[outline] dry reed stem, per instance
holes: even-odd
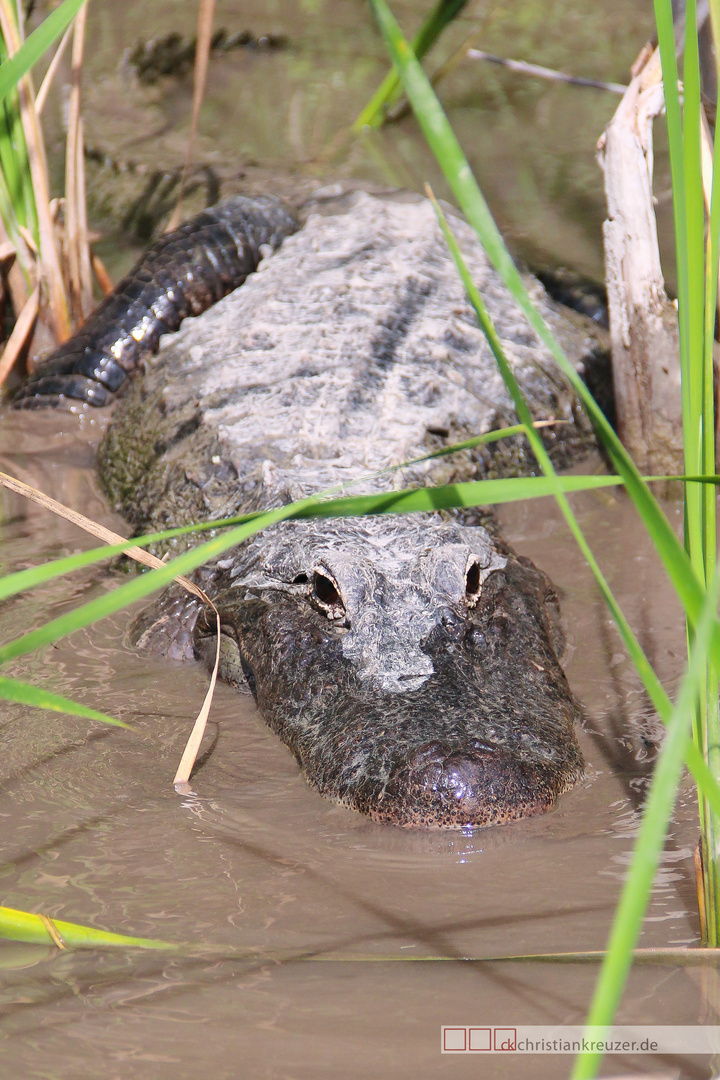
[[[702,942],[707,940],[707,912],[705,900],[704,875],[702,852],[702,839],[696,846],[693,857],[700,926]]]
[[[47,70],[35,99],[35,109],[38,116],[41,115],[51,86],[68,43],[72,32],[72,23],[66,29],[56,50],[52,60]]]
[[[572,85],[609,91],[619,95],[624,95],[627,89],[626,85],[567,74],[556,70],[526,62],[501,57],[475,49],[468,49],[466,54],[469,59],[483,61],[504,67],[512,72],[528,76],[541,78],[550,81],[557,81]]]
[[[50,301],[50,313],[56,338],[60,342],[66,340],[70,333],[70,321],[55,232],[49,210],[49,183],[43,138],[34,104],[34,94],[30,77],[27,73],[18,83],[17,89],[38,220],[41,253],[40,272],[47,282]],[[6,0],[0,0],[0,25],[5,41],[9,56],[13,56],[19,49],[21,42],[20,35]]]
[[[19,256],[9,267],[3,267],[3,273],[10,295],[14,311],[19,313],[27,302],[29,295],[27,283],[20,263],[28,268],[32,267],[32,259],[29,252],[17,252],[17,245],[10,239],[1,218],[0,220],[0,245],[4,248],[8,246],[14,249]],[[20,241],[24,243],[21,236]]]
[[[76,322],[81,324],[93,308],[92,279],[88,249],[83,147],[83,133],[81,109],[83,57],[87,8],[86,4],[79,11],[74,21],[70,99],[66,148],[65,201],[66,221],[65,244],[69,275],[71,306]]]
[[[84,310],[86,315],[91,313],[95,305],[93,294],[93,275],[91,261],[89,227],[88,229],[84,147],[84,123],[80,116],[78,135],[77,158],[77,165],[76,169],[78,210],[80,229],[80,265],[84,302]]]
[[[52,920],[47,916],[38,912],[37,917],[43,924],[54,944],[60,949],[66,949],[67,946],[59,931]]]
[[[92,270],[103,294],[107,296],[113,291],[114,287],[112,280],[106,269],[102,260],[95,252],[91,251],[90,254]]]
[[[36,489],[0,471],[0,485],[22,496],[74,524],[84,531],[108,544],[127,544],[124,554],[150,568],[163,568],[167,565],[160,559],[118,534],[81,514],[67,507]],[[187,591],[209,606],[215,612],[217,635],[216,657],[209,686],[200,711],[195,721],[173,783],[185,791],[206,726],[218,675],[220,656],[220,618],[217,608],[204,591],[187,577],[179,575],[173,579]]]
[[[191,123],[186,152],[179,188],[178,200],[165,231],[171,231],[179,226],[181,218],[181,204],[192,159],[199,121],[199,117],[205,91],[209,58],[212,40],[212,33],[215,5],[215,0],[199,0],[197,38],[193,77],[193,93]]]
[[[26,227],[21,224],[18,224],[18,231],[34,259],[38,258],[39,254],[37,246],[31,232]]]
[[[17,319],[0,358],[0,387],[4,384],[13,367],[32,334],[34,329],[39,307],[39,286],[36,286],[28,300],[23,307]]]

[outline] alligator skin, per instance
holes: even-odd
[[[492,825],[543,812],[582,775],[583,763],[573,726],[582,714],[562,671],[557,599],[548,578],[483,528],[484,515],[464,512],[278,522],[204,567],[197,579],[216,604],[221,618],[221,678],[254,694],[263,717],[296,757],[308,781],[322,794],[375,820],[405,827],[446,828]],[[241,288],[167,338],[143,378],[134,380],[115,410],[99,452],[100,475],[113,506],[140,532],[265,509],[352,482],[351,494],[393,492],[396,487],[459,482],[533,469],[521,446],[418,461],[433,449],[516,422],[511,402],[426,199],[381,200],[359,191],[334,208],[324,204]],[[576,461],[590,447],[592,435],[571,390],[563,384],[552,357],[535,338],[467,225],[454,219],[454,229],[534,416],[563,421],[544,435],[556,463]],[[215,657],[216,623],[201,617],[200,602],[170,588],[133,628],[130,640],[172,660]],[[568,324],[534,281],[529,283],[540,309],[578,362],[592,346],[591,334]],[[399,478],[393,466],[411,461]]]
[[[271,197],[250,198],[235,196],[203,212],[152,245],[136,265],[95,310],[77,334],[50,354],[15,396],[14,408],[33,408],[62,405],[69,398],[94,406],[106,406],[147,354],[156,354],[162,334],[176,331],[185,317],[201,313],[244,282],[262,260],[264,248],[276,249],[284,238],[298,229],[296,219],[280,201]]]

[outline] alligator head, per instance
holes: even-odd
[[[562,649],[556,598],[548,578],[530,563],[496,544],[485,530],[412,514],[406,518],[283,523],[252,540],[224,562],[216,601],[222,619],[222,677],[233,684],[248,683],[266,720],[294,753],[306,776],[321,793],[379,821],[408,826],[441,827],[486,826],[544,812],[582,775],[583,763],[573,730],[580,713],[557,658]],[[215,656],[215,620],[200,616],[194,630],[195,650],[208,661]]]

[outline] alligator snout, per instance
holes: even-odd
[[[404,825],[457,828],[469,825],[490,825],[545,812],[552,806],[553,796],[543,779],[542,771],[519,760],[508,750],[494,747],[476,741],[466,750],[450,750],[435,741],[412,751],[406,763],[397,768],[388,783],[376,817]]]

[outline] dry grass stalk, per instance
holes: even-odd
[[[40,919],[56,947],[60,949],[66,949],[67,945],[58,930],[53,921],[47,916],[41,913],[36,916]]]
[[[17,319],[0,358],[0,387],[4,384],[14,365],[28,343],[34,330],[39,308],[39,286],[36,286],[29,298],[23,307]]]
[[[24,497],[68,521],[107,544],[127,544],[125,554],[139,563],[154,569],[164,567],[165,563],[149,552],[132,544],[132,542],[15,478],[0,472],[0,485]],[[215,614],[217,633],[216,657],[208,689],[201,709],[194,723],[192,731],[173,782],[183,790],[188,783],[205,729],[217,680],[220,657],[220,619],[218,610],[204,591],[187,577],[178,575],[174,580],[187,591],[209,606]]]
[[[37,246],[31,232],[24,226],[18,223],[18,230],[29,251],[36,261],[39,255]]]
[[[0,218],[0,246],[5,250],[12,249],[18,257],[13,260],[11,264],[4,263],[2,269],[3,280],[7,287],[15,313],[20,312],[27,302],[29,295],[27,283],[20,264],[22,260],[26,266],[32,262],[29,251],[17,252],[17,245],[10,240],[2,220]],[[24,240],[20,236],[17,241],[24,245]]]
[[[71,306],[75,322],[81,324],[93,308],[92,281],[89,252],[85,191],[83,137],[81,109],[82,72],[87,8],[86,4],[79,11],[74,21],[71,82],[66,151],[65,196],[66,225],[65,236],[65,247],[67,259]]]
[[[178,200],[167,226],[167,232],[177,228],[181,219],[181,204],[192,159],[199,122],[199,116],[205,93],[209,58],[211,47],[215,5],[215,0],[200,0],[198,14],[197,42],[196,46],[193,79],[193,95],[191,123],[186,152],[179,188]]]
[[[467,50],[466,56],[470,59],[483,61],[504,67],[509,70],[519,74],[540,78],[550,81],[557,81],[576,86],[604,90],[621,95],[625,94],[627,86],[621,84],[572,75],[553,69],[522,61],[501,57],[472,48]]]
[[[45,75],[35,99],[35,109],[38,116],[41,116],[47,97],[47,96],[72,33],[72,22],[63,35]]]
[[[112,292],[114,287],[112,280],[106,269],[102,260],[96,253],[91,251],[90,256],[92,269],[99,286],[105,296]]]
[[[50,315],[56,339],[61,342],[68,338],[71,330],[67,300],[54,228],[49,209],[50,202],[48,172],[42,135],[34,103],[34,95],[30,75],[25,75],[18,84],[18,96],[31,176],[35,197],[41,250],[40,273],[47,283],[50,306]],[[0,26],[9,56],[13,56],[19,49],[21,42],[20,35],[7,2],[0,2]]]

